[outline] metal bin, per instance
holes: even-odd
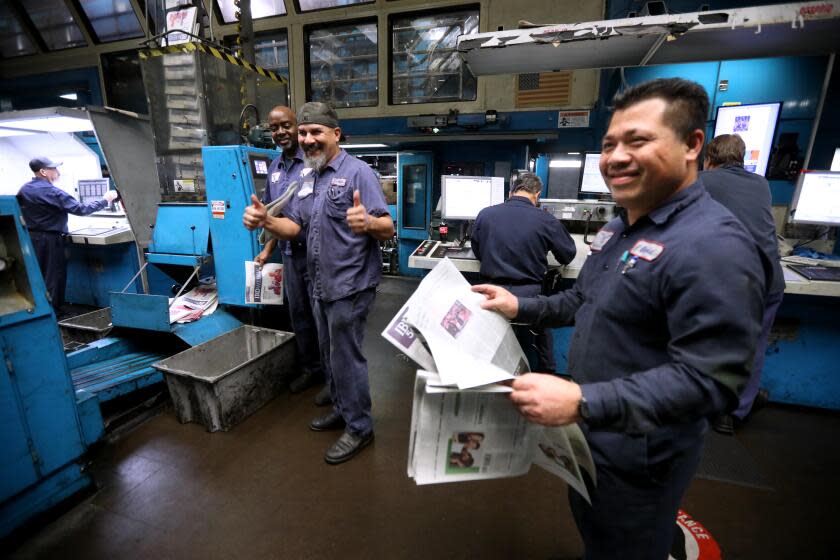
[[[71,342],[88,343],[104,338],[112,330],[113,326],[111,316],[111,309],[108,307],[69,318],[58,322],[61,332],[62,338],[65,343]]]

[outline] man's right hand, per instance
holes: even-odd
[[[268,215],[264,205],[259,200],[253,193],[251,196],[252,205],[247,207],[243,216],[243,225],[249,230],[253,230],[264,227]]]
[[[487,299],[481,303],[481,307],[485,309],[497,311],[507,318],[512,319],[516,317],[518,313],[518,298],[508,291],[498,286],[487,284],[477,285],[472,287],[472,291],[484,294]]]
[[[103,199],[107,201],[109,204],[118,198],[119,196],[118,192],[115,190],[107,190],[103,195]]]
[[[270,256],[270,252],[267,252],[264,248],[258,255],[254,257],[254,262],[258,264],[259,266],[263,266],[267,261]]]

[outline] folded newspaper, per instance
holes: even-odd
[[[496,313],[480,308],[483,295],[472,292],[469,283],[446,257],[424,279],[411,297],[383,331],[384,337],[420,365],[415,382],[407,474],[418,484],[425,484],[508,477],[523,475],[535,464],[562,478],[589,502],[589,496],[582,474],[582,469],[596,483],[596,472],[586,440],[577,424],[549,429],[526,421],[509,399],[510,388],[497,382],[512,379],[530,368],[508,321]]]
[[[261,265],[253,261],[245,261],[245,268],[246,289],[245,299],[246,303],[250,303],[266,305],[283,305],[283,264],[269,263]]]
[[[200,285],[175,299],[170,299],[169,304],[170,324],[175,323],[184,323],[194,321],[199,319],[203,316],[212,314],[218,306],[218,294],[215,282]]]

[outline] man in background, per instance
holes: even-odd
[[[291,393],[301,392],[324,381],[324,374],[321,366],[317,330],[312,311],[311,288],[306,261],[306,235],[303,231],[292,240],[282,242],[284,271],[284,296],[287,303],[298,352],[298,361],[303,372],[289,384]],[[299,148],[297,122],[294,112],[288,106],[275,106],[269,114],[269,125],[274,142],[283,153],[270,164],[262,203],[267,204],[282,196],[290,186],[298,180],[304,165],[304,152]],[[268,261],[277,246],[277,239],[272,237],[254,260],[261,265]],[[329,394],[316,395],[316,405],[328,404]],[[311,204],[310,198],[305,203]]]
[[[575,243],[561,222],[552,215],[539,209],[537,204],[544,185],[534,173],[521,173],[512,186],[509,199],[503,203],[482,209],[476,218],[471,241],[473,253],[480,261],[480,274],[483,282],[490,283],[504,287],[515,295],[521,297],[535,297],[541,293],[543,278],[548,268],[547,255],[550,251],[559,263],[565,265],[572,261],[576,253]],[[556,371],[551,334],[547,329],[521,325],[513,325],[514,332],[528,359],[532,371],[551,373]]]
[[[67,193],[54,185],[60,176],[58,168],[61,164],[46,157],[35,157],[28,163],[35,176],[21,187],[17,195],[22,215],[30,235],[37,260],[39,264],[54,311],[61,319],[66,284],[67,264],[65,253],[64,237],[68,232],[68,214],[83,216],[102,210],[119,197],[118,192],[111,190],[107,191],[100,200],[83,204]]]
[[[769,184],[765,178],[746,170],[743,165],[746,147],[741,137],[732,133],[715,137],[707,146],[703,172],[700,173],[700,180],[711,196],[734,214],[748,230],[772,267],[772,279],[768,285],[761,330],[751,374],[739,397],[738,407],[730,414],[720,414],[711,425],[718,433],[732,435],[736,427],[742,424],[753,409],[765,404],[768,398],[767,392],[759,389],[769,333],[784,294],[785,282],[779,256],[775,222],[772,213],[772,202]]]

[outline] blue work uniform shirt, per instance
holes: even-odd
[[[105,199],[83,204],[45,179],[35,178],[22,186],[17,195],[17,199],[27,226],[30,231],[35,231],[57,233],[67,233],[68,213],[81,216],[88,215],[105,208],[109,204]]]
[[[548,266],[547,253],[551,252],[560,264],[568,264],[576,254],[575,243],[560,221],[549,213],[538,209],[527,197],[513,196],[503,203],[480,210],[474,225],[471,241],[473,253],[481,261],[480,273],[484,278],[500,284],[541,284]]]
[[[353,205],[353,192],[359,190],[361,202],[371,216],[378,217],[390,215],[380,183],[372,169],[364,162],[340,149],[339,154],[319,173],[314,172],[302,178],[299,191],[285,211],[285,215],[306,231],[307,247],[307,262],[314,298],[329,302],[337,300],[378,285],[381,277],[381,255],[378,241],[368,234],[353,234],[346,221],[347,210]]]
[[[769,271],[748,231],[734,215],[710,197],[699,180],[630,226],[623,214],[600,229],[574,287],[551,297],[520,298],[518,319],[546,326],[575,325],[568,356],[568,371],[580,385],[591,416],[586,421],[588,428],[642,435],[663,427],[691,424],[736,404],[738,393],[750,374],[764,307],[764,297]]]
[[[298,179],[301,172],[304,167],[304,153],[299,147],[293,157],[288,157],[283,153],[270,163],[266,180],[266,186],[262,196],[261,203],[267,204],[283,195],[291,184]],[[304,254],[306,245],[305,240],[305,232],[302,231],[294,240],[281,242],[285,254],[299,253]]]
[[[775,222],[772,213],[772,199],[768,181],[762,176],[749,172],[741,166],[725,166],[701,172],[699,178],[713,199],[720,203],[734,214],[743,224],[751,234],[772,265],[772,280],[768,286],[768,293],[775,294],[783,292],[785,288],[785,282],[779,256]]]

